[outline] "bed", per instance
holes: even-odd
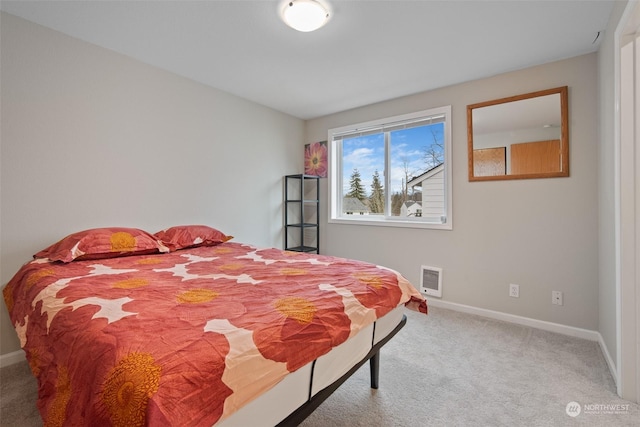
[[[427,312],[426,301],[416,289],[395,270],[355,260],[257,247],[232,241],[231,237],[209,226],[176,226],[154,234],[132,228],[103,228],[74,233],[34,255],[34,260],[24,265],[3,289],[5,303],[38,386],[37,406],[46,425],[135,426],[139,425],[240,426],[297,425],[361,365],[370,361],[373,388],[377,388],[380,348],[405,324],[404,308]]]

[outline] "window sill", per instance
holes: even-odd
[[[427,222],[408,220],[397,219],[399,220],[381,218],[377,219],[372,218],[364,219],[354,216],[354,218],[346,218],[342,217],[338,218],[329,218],[328,222],[334,224],[357,225],[379,226],[390,227],[413,228],[447,230],[452,230],[453,228],[451,221],[444,223]]]

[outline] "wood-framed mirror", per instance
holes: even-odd
[[[478,181],[562,177],[569,177],[568,95],[568,86],[524,94],[473,104],[467,106],[468,158],[469,181]]]

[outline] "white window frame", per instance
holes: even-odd
[[[451,105],[416,112],[332,129],[328,130],[329,165],[328,182],[329,186],[328,197],[329,212],[328,223],[419,228],[453,230],[452,187],[451,113]],[[404,217],[369,215],[342,215],[342,154],[341,145],[334,140],[334,136],[369,128],[386,126],[402,122],[414,121],[422,118],[444,114],[444,172],[445,176],[444,181],[445,213],[443,217],[444,222],[429,222],[423,217]],[[385,156],[385,168],[389,169],[390,159],[387,152]],[[384,187],[389,189],[389,178],[384,174]]]

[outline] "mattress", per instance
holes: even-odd
[[[322,390],[332,384],[344,375],[367,355],[374,345],[389,334],[401,322],[405,308],[400,306],[365,328],[356,335],[313,362],[309,363],[297,371],[286,376],[280,383],[245,406],[227,418],[217,423],[215,427],[272,427],[276,425]]]

